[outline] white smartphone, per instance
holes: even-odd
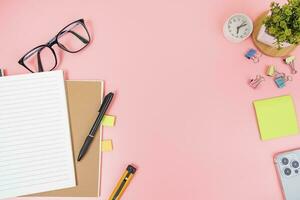
[[[295,149],[293,150],[288,151],[284,152],[281,152],[275,155],[274,158],[276,168],[281,184],[284,196],[286,200],[300,200],[300,163],[300,149]]]

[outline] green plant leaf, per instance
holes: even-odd
[[[285,35],[288,36],[292,35],[291,34],[291,29],[286,29],[285,31]]]
[[[278,39],[279,42],[284,42],[286,40],[286,36],[283,34],[279,36]]]
[[[287,25],[285,21],[280,21],[280,27],[284,29],[288,26]]]
[[[273,18],[272,18],[274,23],[276,23],[280,21],[280,15],[274,15]]]
[[[276,28],[272,27],[271,26],[268,30],[268,33],[272,35],[276,34],[277,30],[276,32]]]
[[[270,6],[271,14],[266,17],[263,22],[266,27],[266,29],[267,33],[271,35],[277,39],[277,42],[278,46],[282,46],[283,41],[284,42],[288,42],[291,44],[297,44],[300,40],[300,0],[287,0],[287,3],[281,6],[280,4],[276,2],[272,2]]]
[[[284,11],[284,13],[288,16],[292,15],[292,11],[288,8],[285,8]]]

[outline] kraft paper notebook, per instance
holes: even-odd
[[[66,81],[66,86],[69,110],[71,131],[75,164],[77,186],[72,188],[53,191],[31,195],[29,196],[38,196],[61,197],[98,197],[100,189],[100,175],[101,149],[100,144],[101,132],[101,128],[99,129],[91,146],[88,152],[80,162],[77,162],[77,157],[81,147],[96,118],[102,101],[103,93],[103,82],[99,81]]]

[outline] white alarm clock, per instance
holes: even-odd
[[[251,18],[246,15],[242,13],[236,13],[228,18],[225,23],[223,29],[223,31],[225,38],[232,42],[236,42],[237,43],[242,41],[248,38],[251,34],[253,30],[253,24]]]

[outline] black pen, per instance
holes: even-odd
[[[86,153],[93,139],[100,124],[104,116],[104,115],[110,104],[114,95],[111,91],[110,93],[106,95],[101,106],[99,110],[99,113],[88,135],[85,140],[85,141],[82,147],[78,156],[77,161],[80,161],[82,158]]]

